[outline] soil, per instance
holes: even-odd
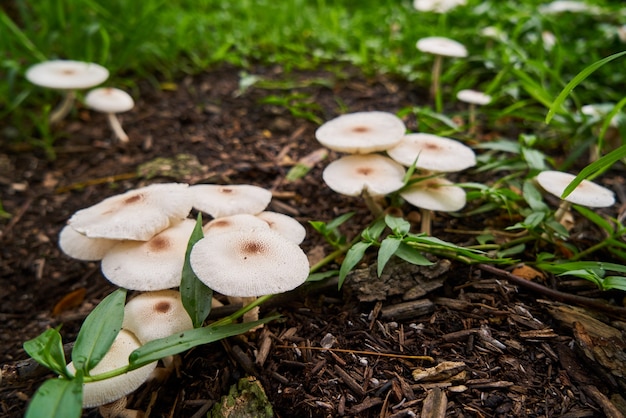
[[[162,382],[151,381],[129,397],[128,405],[153,417],[201,417],[242,377],[252,376],[261,384],[277,417],[389,417],[622,416],[626,411],[623,395],[626,391],[626,323],[621,293],[601,293],[584,281],[555,279],[527,269],[510,272],[433,258],[436,267],[422,268],[394,262],[380,280],[375,273],[375,258],[369,254],[339,292],[335,277],[277,298],[262,308],[262,314],[278,312],[281,318],[256,331],[182,353],[176,372]],[[157,182],[252,184],[273,190],[274,197],[269,209],[291,215],[307,227],[308,236],[302,247],[314,261],[332,250],[308,224],[309,219],[327,221],[352,210],[356,213],[341,231],[352,237],[373,219],[361,199],[340,196],[327,188],[320,179],[323,167],[338,156],[332,152],[301,179],[289,181],[284,178],[295,162],[321,148],[314,138],[315,117],[324,122],[345,111],[382,110],[393,112],[424,102],[425,92],[396,79],[382,76],[366,77],[355,70],[303,72],[261,67],[248,72],[276,82],[241,90],[238,68],[222,67],[173,83],[140,83],[135,87],[136,109],[119,116],[132,141],[126,145],[113,140],[104,116],[79,108],[56,129],[66,134],[55,144],[57,159],[50,161],[41,151],[3,143],[0,161],[3,206],[13,217],[2,220],[0,274],[0,361],[4,375],[0,389],[0,416],[21,417],[34,390],[50,375],[31,368],[21,344],[46,329],[60,326],[65,343],[73,341],[84,318],[102,298],[115,289],[100,273],[98,264],[70,259],[57,248],[58,233],[72,213],[123,191]],[[462,245],[476,243],[469,231],[482,230],[507,214],[489,213],[488,218],[436,215],[432,235]],[[587,247],[602,239],[602,233],[578,219],[572,243]],[[613,189],[622,188],[624,171],[615,170],[605,177]],[[623,215],[624,200],[603,213],[616,217]],[[414,209],[402,208],[407,219],[418,220]],[[276,104],[276,97],[291,100],[291,109]],[[406,118],[408,130],[418,130],[416,119]],[[0,123],[5,133],[11,129],[9,120]],[[601,306],[580,306],[590,299]],[[97,416],[97,410],[86,410],[84,416]],[[311,111],[311,118],[297,116],[302,111]],[[580,298],[569,302],[568,295]]]

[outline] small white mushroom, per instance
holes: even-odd
[[[287,215],[275,212],[265,211],[255,216],[264,221],[269,225],[270,229],[278,233],[298,245],[302,243],[306,236],[306,229],[295,219]]]
[[[104,82],[109,77],[109,71],[105,68],[97,64],[92,63],[68,60],[53,60],[39,63],[32,66],[28,69],[25,75],[28,80],[35,85],[64,91],[64,99],[57,109],[51,112],[49,120],[51,124],[57,123],[61,120],[68,114],[72,107],[75,99],[75,90],[91,88]]]
[[[103,275],[114,284],[127,289],[145,291],[151,291],[174,288],[180,285],[181,278],[188,241],[195,226],[195,221],[191,219],[186,219],[162,231],[147,241],[122,241],[111,248],[102,259],[101,267]]]
[[[140,294],[129,301],[124,308],[124,316],[122,328],[131,332],[135,335],[141,344],[145,344],[150,341],[170,336],[180,332],[193,329],[193,324],[191,319],[183,306],[180,293],[174,290],[162,290],[160,291],[148,292]]]
[[[134,106],[134,100],[129,94],[122,90],[115,88],[105,87],[92,90],[85,96],[85,104],[92,109],[106,114],[109,124],[117,138],[122,142],[129,142],[128,136],[123,129],[116,114],[131,110]]]
[[[431,98],[434,99],[439,97],[440,91],[440,77],[443,57],[453,57],[462,58],[467,57],[468,52],[464,45],[454,40],[443,37],[426,37],[417,41],[416,47],[419,51],[435,55],[435,59],[432,70],[431,83]]]
[[[466,205],[466,196],[465,191],[448,180],[440,177],[434,177],[421,181],[417,182],[400,192],[400,195],[409,203],[421,209],[421,229],[423,233],[431,234],[431,227],[432,211],[453,212],[460,210]]]
[[[191,195],[187,192],[188,185],[183,183],[167,183],[163,184],[155,184],[110,197],[93,206],[78,211],[68,220],[68,224],[76,230],[90,238],[104,238],[122,240],[137,240],[146,241],[175,222],[187,217],[192,207]]]
[[[405,135],[402,141],[394,147],[387,150],[387,154],[394,160],[405,166],[410,166],[415,162],[415,167],[425,170],[436,172],[457,172],[476,165],[476,159],[475,154],[472,149],[456,140],[425,133],[414,133]]]
[[[90,261],[101,260],[110,249],[120,241],[102,238],[90,238],[78,232],[67,224],[61,231],[59,235],[59,248],[68,256],[79,260]]]
[[[309,273],[309,261],[300,247],[279,234],[268,229],[256,231],[252,234],[240,231],[221,234],[209,234],[195,244],[190,255],[190,264],[199,279],[212,289],[222,294],[230,296],[253,297],[289,291],[305,282]]]
[[[99,406],[113,402],[121,398],[134,391],[146,381],[155,368],[157,363],[153,362],[139,368],[115,377],[98,381],[88,382],[84,383],[83,388],[83,408],[89,408]],[[114,341],[111,347],[107,353],[97,365],[90,371],[90,375],[95,375],[114,370],[129,365],[129,355],[141,345],[135,336],[130,332],[122,329]],[[67,367],[70,372],[74,374],[75,370],[73,363],[69,363]]]
[[[558,222],[563,218],[564,214],[568,212],[572,203],[583,206],[595,208],[606,207],[613,205],[615,201],[614,193],[610,190],[593,182],[584,179],[569,195],[562,200],[560,205],[555,214],[555,218]],[[560,198],[567,186],[574,180],[576,176],[572,174],[558,171],[547,170],[538,174],[535,179],[540,186],[548,192]]]
[[[364,154],[378,151],[382,151],[399,142],[406,131],[406,128],[403,121],[392,113],[375,111],[358,112],[342,115],[323,124],[315,132],[316,139],[324,146],[336,151],[357,154]]]
[[[413,0],[413,6],[416,10],[424,12],[446,13],[451,10],[458,6],[465,5],[467,1],[465,0]]]
[[[265,189],[254,185],[228,185],[198,184],[189,187],[189,192],[193,200],[193,207],[198,210],[209,214],[215,218],[217,218],[244,213],[253,215],[262,212],[270,203],[272,196],[271,191]]]
[[[483,106],[491,103],[492,97],[482,92],[474,90],[469,89],[465,89],[461,90],[457,93],[457,99],[464,102],[469,104],[469,133],[472,134],[475,132],[476,124],[476,106]]]

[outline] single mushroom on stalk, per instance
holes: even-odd
[[[447,179],[439,177],[434,177],[420,180],[401,191],[400,196],[414,206],[420,208],[421,216],[421,232],[430,235],[431,231],[432,215],[433,211],[448,212],[455,212],[463,208],[466,203],[466,194],[464,190]]]
[[[116,88],[108,87],[105,87],[92,90],[85,96],[85,104],[90,108],[96,111],[106,114],[108,122],[116,137],[122,142],[129,142],[128,136],[123,129],[119,120],[115,114],[131,110],[134,106],[134,99],[126,92]]]
[[[432,99],[436,101],[437,107],[437,111],[441,111],[440,107],[440,79],[442,67],[443,57],[452,57],[463,58],[467,57],[468,52],[464,45],[454,40],[443,37],[428,37],[418,40],[416,46],[419,51],[431,54],[435,56],[434,63],[432,69],[430,94]]]
[[[595,208],[608,207],[615,203],[614,193],[610,190],[606,188],[588,180],[583,180],[566,198],[561,198],[561,196],[568,185],[574,180],[576,176],[572,174],[558,171],[549,170],[539,173],[535,178],[536,182],[546,191],[561,199],[561,202],[554,216],[559,223],[565,214],[569,211],[571,204],[576,204],[582,206]]]
[[[392,113],[376,111],[368,111],[345,114],[326,122],[317,129],[315,133],[316,138],[323,146],[336,151],[357,154],[366,154],[378,151],[383,151],[399,142],[407,130],[403,121]]]
[[[475,133],[476,129],[476,106],[483,106],[489,104],[492,100],[491,96],[479,91],[469,89],[460,90],[457,94],[457,99],[464,102],[469,104],[469,133],[471,134]]]
[[[109,71],[98,64],[71,60],[52,60],[39,63],[32,66],[27,70],[25,76],[33,84],[44,87],[64,91],[64,98],[60,105],[50,113],[49,118],[50,124],[54,124],[60,121],[69,113],[73,106],[76,96],[75,90],[80,90],[94,87],[104,82],[109,77]]]
[[[375,216],[379,215],[383,211],[375,199],[398,190],[404,185],[405,169],[400,164],[388,157],[378,154],[357,154],[340,158],[329,164],[323,171],[323,181],[335,192],[350,196],[363,196],[367,205]]]

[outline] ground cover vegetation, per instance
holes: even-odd
[[[272,246],[300,252],[301,237],[285,237],[281,231],[261,232],[280,221],[261,219],[266,207],[225,211],[181,195],[159,199],[189,201],[182,211],[147,236],[95,232],[74,213],[65,229],[78,243],[59,242],[64,253],[88,261],[102,260],[103,276],[121,287],[102,300],[85,319],[69,355],[65,353],[63,330],[53,327],[23,343],[25,352],[60,378],[47,379],[29,401],[28,416],[80,416],[82,408],[122,400],[99,410],[104,415],[126,405],[123,396],[140,386],[145,378],[114,398],[95,401],[92,394],[105,391],[98,384],[153,367],[158,361],[171,366],[171,356],[242,333],[279,318],[273,314],[258,319],[257,307],[307,281],[309,285],[333,281],[341,289],[362,265],[374,265],[374,283],[398,259],[407,265],[435,266],[443,259],[505,277],[521,286],[533,286],[506,269],[514,266],[557,281],[573,275],[598,288],[597,299],[572,295],[564,300],[610,312],[623,326],[623,305],[619,300],[626,287],[623,163],[626,157],[623,64],[626,41],[626,13],[619,2],[489,2],[451,2],[449,10],[428,10],[428,2],[271,2],[96,2],[10,2],[0,16],[3,81],[0,85],[3,147],[9,154],[33,153],[54,168],[63,144],[72,138],[66,123],[58,123],[55,106],[61,94],[30,83],[24,76],[31,65],[55,58],[99,63],[111,73],[106,85],[119,87],[138,97],[145,85],[158,92],[177,88],[180,81],[226,65],[238,72],[235,99],[254,91],[263,92],[257,103],[287,112],[294,120],[306,122],[326,149],[317,144],[280,177],[295,185],[306,178],[345,195],[362,197],[345,199],[343,207],[356,206],[354,211],[319,213],[317,218],[298,218],[317,239],[323,255],[311,256],[308,268],[292,267],[289,285],[280,281],[264,292],[250,283],[251,273],[241,273],[242,289],[230,291],[217,276],[229,267],[205,265],[201,260],[228,256],[197,254],[233,241],[232,248],[252,260]],[[214,223],[188,219],[181,248],[175,256],[175,286],[120,284],[110,271],[125,269],[146,271],[147,267],[129,267],[113,257],[116,240],[142,241],[153,249],[163,247],[163,232],[193,211],[208,214]],[[315,100],[312,90],[349,82],[357,67],[359,76],[400,80],[420,93],[392,108],[370,104],[368,109],[353,108],[337,94],[332,111]],[[354,115],[356,110],[389,114],[402,125],[394,144],[368,148],[361,143],[354,149],[329,144],[323,131],[339,114]],[[145,340],[130,326],[126,291],[160,291],[180,286],[180,294],[167,302],[168,307],[181,303],[189,319],[186,323]],[[393,150],[403,141],[412,143],[427,137],[452,138],[472,154],[459,169],[431,167],[428,153],[441,145],[422,145],[414,154]],[[329,168],[345,160],[360,161],[356,174],[368,178],[356,192],[346,192],[332,180]],[[379,193],[372,182],[373,160],[390,160],[399,174],[396,187]],[[102,365],[119,338],[134,333],[141,344],[128,349],[122,362],[105,370]],[[416,41],[441,36],[462,42],[463,52],[418,51]],[[212,310],[213,290],[238,300],[240,309],[207,322]],[[603,180],[609,203],[585,202],[592,180]],[[362,401],[348,415],[370,414],[378,406],[381,416],[390,416],[387,405]],[[70,121],[81,116],[87,94],[79,90],[71,95]],[[587,393],[606,415],[620,414],[617,404],[591,391]],[[624,361],[618,358],[617,364],[599,361],[622,390]],[[366,119],[351,129],[361,139],[375,128],[373,113],[363,112]],[[579,172],[553,187],[542,183],[551,171]],[[146,189],[138,188],[118,198],[129,205],[148,198]],[[425,417],[441,414],[428,398],[414,399]],[[475,89],[490,96],[465,104],[456,93]],[[255,268],[266,280],[274,271],[280,257]],[[113,119],[111,110],[105,110],[119,141],[133,142]],[[0,207],[5,227],[18,217],[16,207]],[[84,255],[94,240],[106,241],[102,256]],[[345,398],[342,406],[319,404],[320,413],[346,413]],[[582,221],[596,232],[593,239],[582,239],[576,224]],[[451,196],[453,187],[462,199],[449,209],[439,203]],[[341,380],[363,396],[353,378],[335,370]],[[460,219],[476,228],[440,228],[442,223],[457,224]],[[289,76],[304,70],[321,75],[299,79]],[[427,368],[412,374],[416,382],[434,371]],[[545,286],[534,285],[534,290],[563,299]],[[403,409],[401,395],[396,410],[408,417],[415,407]],[[280,67],[280,78],[257,70]],[[412,357],[427,364],[435,359],[427,355]],[[231,185],[219,190],[236,200]],[[238,228],[234,233],[221,230],[232,223]],[[414,397],[412,390],[399,388],[406,398]],[[457,374],[462,367],[441,362]],[[177,189],[188,185],[174,176]],[[499,340],[483,338],[502,350]],[[427,391],[441,402],[441,391]],[[494,221],[479,227],[491,215]]]

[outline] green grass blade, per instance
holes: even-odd
[[[564,198],[568,196],[583,180],[593,178],[599,175],[611,167],[616,162],[626,157],[626,144],[625,144],[607,154],[585,167],[580,172],[565,189],[560,198]]]

